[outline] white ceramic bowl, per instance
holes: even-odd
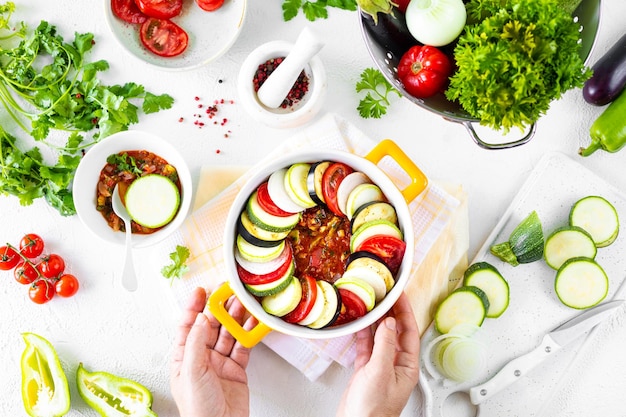
[[[247,0],[226,0],[220,9],[210,12],[205,11],[195,4],[194,0],[185,0],[181,14],[171,19],[175,23],[187,32],[189,39],[188,48],[181,54],[174,57],[160,57],[147,50],[140,41],[139,30],[140,25],[128,23],[120,19],[111,10],[111,0],[104,0],[104,8],[106,21],[114,37],[122,47],[135,57],[151,65],[161,69],[174,71],[195,69],[216,59],[222,55],[234,44],[244,24]]]
[[[304,68],[305,73],[309,80],[309,89],[301,101],[286,109],[279,108],[275,109],[267,107],[260,102],[254,88],[253,82],[257,67],[272,58],[286,57],[294,46],[293,44],[285,41],[273,41],[261,45],[251,52],[242,65],[239,72],[237,85],[239,100],[249,114],[257,121],[274,128],[292,128],[306,124],[316,116],[323,106],[327,88],[327,76],[321,60],[318,56],[314,56]]]
[[[409,279],[415,249],[414,234],[408,203],[420,193],[427,185],[427,178],[404,153],[404,161],[408,161],[412,166],[408,170],[403,166],[412,180],[412,185],[403,190],[399,190],[395,183],[376,165],[384,155],[394,156],[385,152],[390,143],[395,150],[400,150],[392,141],[383,141],[365,158],[346,152],[326,150],[310,150],[287,155],[255,169],[249,180],[245,183],[234,200],[227,218],[224,233],[224,258],[228,275],[228,285],[248,311],[269,329],[293,336],[315,339],[337,337],[354,333],[372,324],[390,310],[401,294]],[[406,248],[404,257],[396,277],[396,284],[375,307],[364,316],[346,324],[320,329],[313,329],[300,325],[287,323],[280,318],[266,313],[255,297],[248,292],[238,276],[234,254],[237,231],[237,221],[251,193],[275,171],[299,162],[315,162],[323,160],[342,162],[350,166],[355,170],[365,173],[374,183],[378,185],[396,210],[400,228],[403,232]],[[251,346],[260,341],[254,334],[251,338],[230,327],[228,318],[224,319],[224,313],[219,311],[219,299],[223,293],[219,290],[212,294],[209,303],[210,310],[242,344]]]
[[[78,166],[73,182],[72,190],[77,214],[85,226],[95,235],[108,242],[121,245],[125,244],[125,233],[112,230],[100,212],[96,210],[96,189],[99,175],[109,155],[131,150],[146,150],[160,156],[176,168],[181,182],[182,193],[179,211],[172,221],[165,227],[149,235],[133,234],[133,246],[138,248],[152,245],[166,238],[180,226],[186,217],[191,207],[193,185],[190,171],[186,163],[180,154],[173,146],[163,139],[155,135],[145,132],[130,130],[117,133],[105,138],[88,150]]]

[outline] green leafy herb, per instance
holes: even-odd
[[[121,154],[112,154],[107,157],[107,163],[111,164],[116,165],[119,172],[126,171],[136,176],[140,176],[142,174],[142,170],[137,166],[136,159],[130,156],[126,152]]]
[[[379,118],[387,113],[387,107],[391,104],[388,97],[390,93],[394,93],[401,97],[400,92],[393,87],[385,78],[379,70],[372,68],[367,68],[360,74],[360,79],[356,85],[356,92],[368,91],[365,97],[361,99],[357,108],[362,118]]]
[[[185,264],[190,255],[190,252],[188,248],[180,245],[177,245],[175,249],[169,256],[172,262],[168,265],[164,266],[161,270],[161,273],[165,278],[173,280],[169,283],[172,283],[174,278],[180,279],[189,269],[188,265]]]
[[[332,7],[345,10],[355,11],[357,8],[357,4],[356,0],[317,0],[313,1],[305,0],[284,0],[282,6],[284,20],[288,21],[296,17],[301,9],[306,18],[311,21],[318,19],[324,19],[328,18],[328,7]]]
[[[454,50],[454,56],[458,69],[451,78],[449,87],[446,91],[446,97],[451,100],[457,100],[469,114],[479,119],[481,124],[506,131],[513,127],[522,128],[537,121],[548,109],[551,102],[561,97],[564,92],[575,87],[580,87],[591,74],[579,54],[579,24],[553,0],[513,0],[505,2],[498,0],[471,0],[466,6],[471,20],[479,22],[467,26]]]
[[[26,25],[21,22],[18,30],[14,30],[9,20],[15,8],[14,2],[7,2],[0,5],[0,100],[3,108],[22,130],[60,155],[57,164],[51,167],[44,163],[38,146],[26,152],[18,150],[26,146],[15,136],[10,136],[3,130],[0,138],[2,161],[0,181],[0,194],[16,195],[22,204],[31,204],[35,198],[43,197],[64,215],[75,214],[71,192],[68,188],[79,160],[75,155],[106,136],[127,129],[129,125],[138,122],[139,101],[145,114],[172,107],[173,99],[168,95],[155,95],[145,91],[143,86],[132,83],[109,86],[103,85],[96,76],[110,67],[106,61],[85,62],[86,55],[94,45],[93,33],[75,34],[73,42],[66,42],[57,32],[56,27],[43,20],[29,36]],[[44,143],[52,130],[70,132],[65,147],[57,147]],[[83,143],[83,132],[92,132],[92,140]],[[18,45],[6,40],[15,37],[23,38]],[[23,174],[19,175],[10,170],[16,170]]]

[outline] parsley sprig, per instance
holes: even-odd
[[[177,245],[174,251],[170,253],[169,257],[172,262],[161,269],[161,274],[166,278],[171,280],[169,284],[172,284],[175,278],[181,279],[183,275],[189,271],[189,267],[186,263],[190,255],[190,250],[186,247],[181,245]]]
[[[147,114],[170,108],[174,99],[166,94],[156,95],[146,91],[143,86],[130,82],[123,85],[106,86],[96,76],[110,67],[106,61],[86,62],[86,56],[95,43],[93,33],[76,33],[72,42],[67,42],[58,34],[55,26],[43,20],[29,36],[27,26],[21,21],[18,30],[14,30],[10,18],[15,9],[13,1],[0,4],[0,103],[15,123],[35,140],[50,148],[58,154],[58,162],[52,166],[44,163],[39,146],[26,151],[19,150],[26,147],[17,136],[9,135],[4,129],[0,130],[0,194],[16,195],[24,205],[31,204],[35,198],[43,197],[63,215],[71,215],[75,213],[71,192],[68,188],[79,160],[76,154],[101,139],[114,133],[128,129],[129,125],[138,122],[139,104],[142,111]],[[45,141],[52,130],[70,132],[65,146],[53,146]],[[85,143],[83,133],[92,132],[92,139]],[[22,39],[16,47],[13,40],[16,36]],[[16,176],[15,171],[23,173]]]
[[[372,68],[367,68],[360,74],[360,79],[356,85],[356,92],[368,91],[366,96],[361,99],[357,108],[362,118],[379,118],[387,113],[387,108],[391,103],[389,99],[389,94],[394,93],[401,97],[401,93],[390,84],[379,70]]]
[[[328,8],[332,7],[345,10],[354,11],[357,9],[357,0],[317,0],[313,1],[309,0],[284,0],[282,7],[284,20],[288,21],[296,17],[301,10],[306,18],[311,21],[318,19],[324,19],[328,18]]]

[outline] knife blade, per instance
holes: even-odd
[[[518,380],[563,347],[580,337],[612,314],[614,310],[624,304],[624,300],[614,300],[600,304],[581,313],[560,325],[545,335],[541,343],[534,349],[529,352],[510,361],[490,379],[484,383],[471,388],[469,392],[471,404],[478,405]]]

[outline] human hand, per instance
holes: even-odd
[[[170,383],[172,393],[181,417],[236,417],[249,415],[249,393],[246,369],[248,363],[250,350],[240,345],[210,313],[203,313],[206,303],[207,295],[204,289],[198,287],[192,294],[180,321],[171,362]],[[233,298],[228,311],[241,325],[244,319],[245,309],[237,299]],[[257,323],[251,316],[243,325],[245,329],[250,329]]]
[[[408,401],[409,397],[419,379],[419,361],[420,339],[418,327],[408,297],[403,293],[385,319],[378,325],[374,335],[372,326],[358,332],[356,337],[356,356],[354,366],[354,373],[341,400],[337,415],[343,417],[365,417],[374,416],[378,417],[399,416]]]

